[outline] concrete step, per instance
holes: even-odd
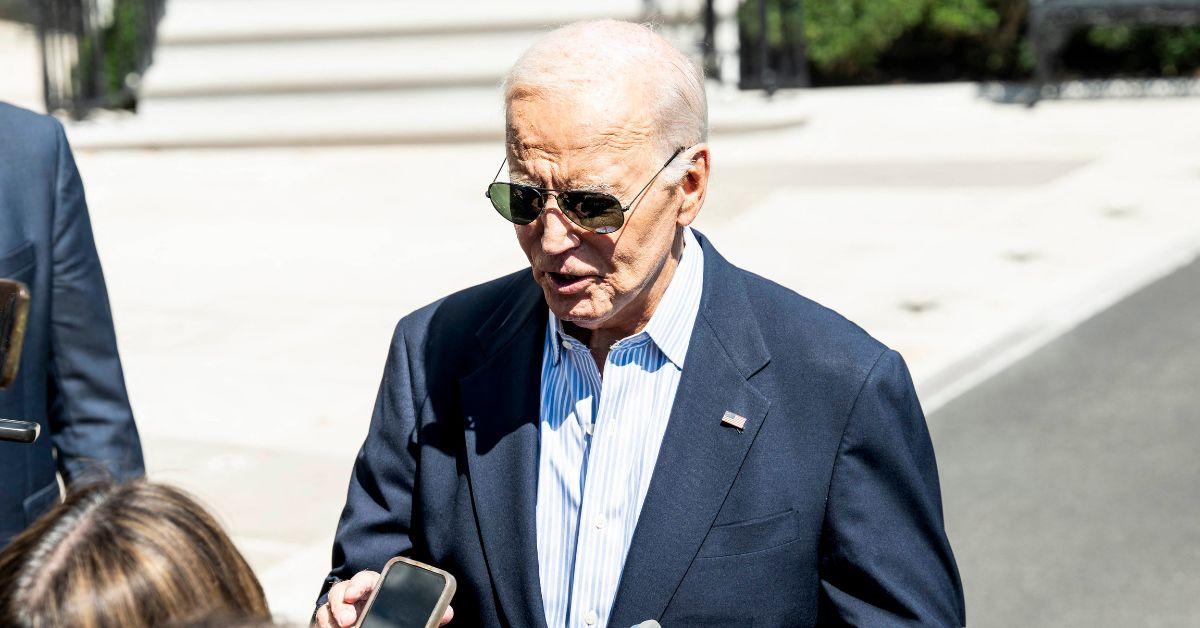
[[[470,33],[541,29],[577,20],[607,17],[636,20],[643,16],[643,2],[639,0],[590,0],[586,2],[563,2],[559,0],[459,0],[451,4],[410,0],[189,0],[172,0],[159,30],[160,44],[165,47],[177,45],[204,45],[310,39]],[[699,2],[670,2],[667,11],[671,14],[684,10],[696,13]]]
[[[282,94],[229,97],[162,99],[147,101],[137,115],[119,115],[71,124],[68,129],[73,146],[85,150],[225,148],[489,142],[503,141],[503,102],[498,87],[463,87],[423,91],[402,89],[322,94]],[[710,98],[710,120],[714,134],[741,133],[785,128],[802,124],[807,117],[797,98],[779,97],[767,102],[760,94],[717,90]]]
[[[341,39],[233,43],[216,46],[173,46],[160,49],[143,83],[142,99],[253,94],[348,91],[424,87],[495,85],[536,34],[517,31],[506,32]]]
[[[160,43],[152,66],[142,81],[141,94],[144,99],[228,95],[347,91],[454,86],[486,86],[498,84],[504,72],[526,47],[551,26],[580,19],[611,17],[636,20],[642,16],[641,0],[608,0],[584,3],[548,2],[544,0],[483,2],[479,0],[457,3],[452,13],[435,4],[386,0],[350,0],[334,3],[324,0],[173,0],[160,30]],[[691,27],[663,29],[683,50],[694,53],[699,36]],[[676,25],[685,17],[695,18],[695,13],[678,6],[662,22]]]
[[[555,24],[606,17],[635,20],[644,16],[643,0],[602,0],[584,3],[543,0],[465,0],[452,6],[403,0],[171,0],[162,26],[154,63],[143,79],[137,116],[107,116],[71,127],[78,146],[93,149],[234,147],[389,144],[491,141],[500,138],[503,126],[499,86],[505,72],[530,43]],[[693,23],[700,4],[689,0],[659,1],[655,19],[665,26],[663,33],[684,51],[694,52],[699,37]],[[719,129],[769,128],[797,123],[796,112],[764,108],[747,116],[742,97],[728,114],[714,108],[714,126]]]

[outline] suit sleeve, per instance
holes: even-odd
[[[144,475],[142,450],[126,390],[106,288],[93,237],[82,182],[61,126],[56,123],[57,151],[54,227],[53,225],[49,381],[49,427],[58,458],[59,469],[68,483],[95,472],[112,479],[125,480]]]
[[[877,359],[862,387],[845,426],[832,475],[821,542],[821,625],[886,626],[962,626],[966,624],[962,586],[944,527],[938,475],[930,436],[907,369],[900,355],[888,350]]]
[[[379,571],[390,558],[408,552],[413,547],[409,534],[412,521],[413,491],[415,482],[418,421],[407,342],[404,336],[402,320],[394,334],[367,437],[356,457],[344,506],[334,540],[332,561],[333,567],[323,584],[317,604],[323,604],[329,588],[335,581],[347,579],[365,569]]]

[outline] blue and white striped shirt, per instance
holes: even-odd
[[[601,375],[587,347],[564,332],[560,321],[550,312],[544,347],[541,377],[540,444],[536,524],[540,582],[546,620],[549,628],[603,626],[607,623],[626,556],[651,479],[684,364],[701,297],[703,281],[703,253],[690,228],[684,228],[685,248],[670,284],[643,331],[612,344]]]

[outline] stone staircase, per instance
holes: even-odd
[[[642,0],[594,0],[586,2],[535,0],[470,0],[448,3],[395,0],[171,0],[161,28],[155,59],[141,86],[142,98],[137,115],[102,116],[70,127],[72,142],[84,149],[154,149],[433,143],[499,140],[503,132],[502,105],[499,84],[505,71],[530,42],[551,27],[572,21],[608,17],[662,23],[664,33],[685,51],[695,53],[700,34],[697,19],[700,1],[659,2],[654,16],[647,16]],[[714,133],[784,127],[800,123],[804,116],[793,106],[766,103],[759,95],[713,90],[711,115]]]

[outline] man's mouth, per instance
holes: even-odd
[[[556,292],[563,294],[572,294],[583,290],[590,281],[593,276],[589,275],[573,275],[564,273],[552,272],[545,272]]]

